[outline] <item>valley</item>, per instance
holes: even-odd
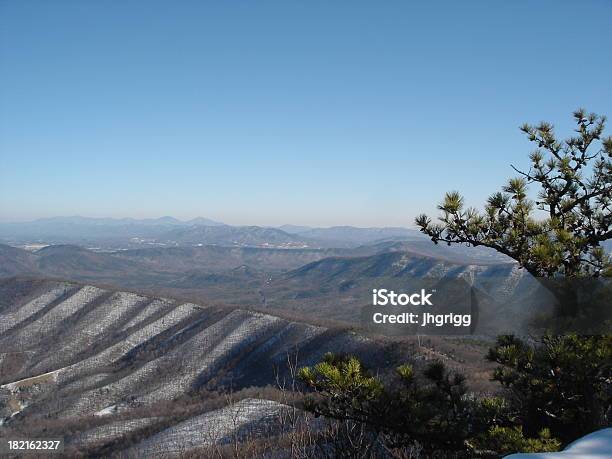
[[[488,251],[436,245],[408,230],[340,227],[327,229],[238,227],[202,222],[186,225],[166,218],[161,222],[97,222],[101,228],[84,230],[92,221],[76,222],[88,239],[80,246],[67,229],[61,238],[52,238],[34,224],[31,234],[3,237],[0,252],[0,435],[61,436],[69,455],[162,457],[218,453],[224,448],[269,448],[282,456],[282,444],[294,449],[297,434],[305,451],[316,447],[319,431],[333,427],[329,420],[316,419],[302,409],[304,387],[295,380],[296,368],[317,364],[327,352],[357,356],[372,372],[384,379],[393,377],[396,367],[408,362],[419,370],[432,361],[443,361],[449,369],[468,375],[468,385],[473,394],[495,393],[500,387],[490,381],[492,365],[483,358],[496,333],[509,330],[521,332],[533,308],[538,283],[515,264]],[[455,282],[465,283],[471,289],[478,319],[471,336],[384,336],[363,326],[361,310],[371,302],[373,289],[420,292],[426,284],[437,288],[437,295],[453,300]]]
[[[395,341],[362,336],[346,328],[316,326],[301,321],[235,308],[197,304],[68,282],[13,278],[0,281],[0,421],[1,435],[57,436],[64,438],[69,454],[99,454],[110,449],[115,453],[175,456],[194,448],[218,446],[240,439],[281,435],[288,427],[282,422],[287,412],[292,411],[293,396],[282,389],[292,381],[292,359],[299,366],[315,364],[327,352],[356,355],[382,375],[407,360],[419,365],[432,358],[444,358],[451,368],[471,369],[473,390],[492,390],[486,379],[487,364],[472,357],[482,354],[484,348],[476,342],[466,345],[460,353],[453,352],[456,341],[432,338],[419,347],[414,340]],[[303,422],[316,422],[303,414]]]

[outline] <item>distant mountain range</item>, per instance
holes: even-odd
[[[348,226],[339,226],[324,228],[315,228],[302,226],[286,225],[282,225],[280,229],[291,234],[310,240],[319,241],[323,241],[328,245],[339,247],[350,247],[356,245],[369,244],[380,241],[393,240],[423,240],[424,236],[420,232],[416,230],[398,227],[387,227],[379,228],[373,227],[367,228],[363,228]]]
[[[365,244],[391,240],[416,240],[424,238],[418,231],[404,228],[359,228],[346,226],[325,228],[285,225],[279,228],[255,226],[233,226],[200,217],[185,222],[172,217],[163,217],[156,219],[136,219],[88,218],[75,216],[40,219],[31,222],[9,223],[0,223],[0,241],[11,245],[44,244],[74,244],[106,249],[133,248],[147,246],[182,246],[213,245],[255,247],[308,248],[350,248]]]
[[[32,251],[0,244],[0,277],[24,274],[40,275],[87,281],[93,281],[112,278],[123,279],[140,279],[188,273],[220,273],[244,266],[268,275],[275,275],[293,270],[313,262],[331,257],[350,258],[371,256],[383,253],[406,253],[411,256],[430,259],[439,262],[447,262],[459,264],[497,264],[509,260],[491,257],[488,252],[480,253],[476,250],[469,257],[458,250],[434,244],[425,240],[409,241],[390,241],[351,248],[295,248],[291,250],[275,247],[258,247],[223,245],[190,245],[166,247],[149,247],[134,249],[110,251],[93,250],[70,244],[51,245]],[[237,234],[233,237],[244,236],[239,228],[229,227],[234,229],[224,234]],[[254,227],[254,231],[274,235],[274,230]],[[205,232],[215,232],[217,227],[206,227]],[[182,236],[184,229],[178,229],[176,235]]]
[[[511,260],[489,249],[458,246],[436,245],[416,231],[403,228],[362,228],[348,227],[314,228],[290,226],[279,228],[252,226],[232,226],[206,220],[183,222],[170,217],[152,220],[70,218],[43,219],[30,223],[0,226],[0,234],[13,234],[28,250],[0,244],[0,277],[28,276],[76,281],[185,298],[195,301],[209,301],[301,314],[313,318],[322,316],[344,322],[354,323],[359,320],[357,313],[368,302],[372,288],[405,289],[426,278],[465,279],[497,299],[488,309],[502,323],[510,323],[517,311],[530,305],[516,296],[531,293],[530,278]],[[42,237],[33,240],[33,233]]]
[[[186,245],[211,244],[228,246],[261,247],[302,248],[309,247],[320,247],[318,241],[310,240],[287,233],[279,229],[254,226],[243,226],[239,227],[226,225],[224,226],[200,226],[178,227],[163,234],[158,239],[172,245]]]
[[[210,301],[296,313],[313,318],[322,316],[349,323],[360,320],[356,312],[369,301],[371,288],[387,288],[406,289],[426,278],[464,279],[479,285],[498,298],[512,297],[526,273],[508,260],[468,259],[444,247],[422,241],[383,242],[350,249],[292,249],[214,246],[154,248],[99,252],[72,245],[49,246],[32,252],[0,244],[0,277],[27,275],[35,277],[72,280],[186,298],[196,301]],[[520,290],[528,292],[524,285]]]
[[[76,216],[40,219],[30,222],[0,223],[0,243],[33,249],[46,245],[75,245],[108,251],[156,247],[181,247],[215,245],[231,247],[250,247],[296,249],[320,249],[324,248],[355,249],[361,246],[380,245],[382,250],[385,246],[390,250],[405,250],[400,246],[406,242],[408,250],[436,257],[442,256],[460,262],[476,259],[480,261],[503,261],[504,257],[493,250],[453,245],[449,247],[437,246],[417,230],[399,227],[363,228],[348,226],[339,226],[324,228],[290,225],[283,225],[279,227],[251,226],[234,226],[201,217],[186,221],[167,216],[155,219],[135,219],[89,218]],[[602,244],[607,251],[612,251],[612,241],[606,241]]]
[[[50,244],[65,244],[98,245],[105,247],[127,247],[134,243],[133,239],[141,240],[146,239],[153,241],[160,237],[163,239],[163,234],[177,227],[223,226],[223,224],[208,219],[198,218],[184,222],[171,217],[163,217],[156,219],[144,219],[140,220],[128,218],[123,219],[101,218],[88,218],[77,216],[73,217],[58,217],[41,219],[29,222],[0,223],[0,241],[14,244],[38,242]]]

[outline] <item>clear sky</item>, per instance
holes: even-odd
[[[569,133],[571,111],[580,106],[612,117],[612,2],[608,0],[492,1],[298,1],[0,0],[0,221],[21,220],[60,215],[155,217],[165,215],[188,218],[200,215],[233,224],[276,225],[286,223],[320,225],[351,224],[361,226],[412,225],[414,216],[422,211],[433,212],[445,190],[456,189],[465,193],[468,203],[478,206],[512,174],[509,164],[526,165],[531,147],[517,128],[523,122],[553,121],[563,134]]]

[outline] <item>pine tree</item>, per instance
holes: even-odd
[[[612,137],[603,137],[606,118],[580,109],[573,113],[577,126],[576,135],[562,141],[558,139],[551,124],[543,122],[535,126],[525,124],[520,128],[538,148],[530,154],[531,168],[525,172],[513,167],[519,176],[509,180],[502,190],[489,196],[483,213],[464,206],[464,198],[456,191],[447,193],[439,209],[442,213],[437,224],[425,214],[416,217],[416,225],[435,242],[458,243],[491,248],[514,259],[535,277],[550,277],[560,275],[566,277],[607,275],[611,269],[610,260],[600,244],[612,237]],[[531,183],[539,185],[540,189],[536,202],[528,198],[528,187]],[[547,217],[540,219],[533,213],[537,209],[543,211]]]
[[[504,397],[473,398],[468,395],[464,376],[449,371],[439,362],[431,363],[418,379],[409,365],[398,366],[395,381],[385,383],[370,374],[354,357],[342,358],[328,354],[320,364],[300,370],[299,377],[315,394],[304,407],[318,415],[365,425],[388,448],[408,448],[418,444],[429,455],[460,457],[495,457],[515,451],[557,451],[561,445],[610,422],[612,407],[612,336],[569,336],[544,336],[539,344],[528,344],[515,336],[500,336],[486,358],[500,364],[492,377],[507,389]],[[551,124],[524,125],[521,129],[538,148],[531,154],[531,168],[526,172],[515,169],[520,176],[510,180],[502,190],[489,198],[483,212],[464,207],[464,198],[457,192],[448,192],[439,208],[441,215],[437,224],[424,214],[417,217],[416,223],[435,243],[460,244],[489,247],[514,259],[563,302],[576,295],[568,279],[596,279],[612,275],[612,263],[600,244],[611,238],[612,176],[612,137],[603,138],[605,118],[579,110],[574,113],[578,134],[563,141],[557,140]],[[528,186],[537,183],[541,189],[536,202],[528,198]],[[546,217],[537,218],[538,208]],[[561,279],[560,284],[546,281]]]
[[[525,124],[520,128],[537,147],[530,155],[531,167],[527,172],[512,166],[519,176],[511,179],[503,189],[489,197],[483,213],[471,208],[464,208],[464,198],[457,192],[447,193],[441,205],[439,223],[434,223],[425,215],[417,216],[416,223],[435,243],[444,242],[489,247],[512,258],[536,278],[557,298],[562,319],[572,318],[576,324],[584,317],[591,320],[601,318],[599,330],[608,336],[546,335],[534,346],[512,336],[501,336],[487,358],[502,365],[496,370],[494,378],[509,389],[517,418],[525,425],[528,434],[533,435],[543,428],[551,428],[554,434],[567,441],[609,424],[612,409],[612,347],[609,318],[610,298],[609,284],[595,295],[590,295],[587,303],[578,301],[578,290],[595,290],[598,286],[592,279],[612,276],[612,263],[600,243],[612,238],[612,137],[603,137],[606,118],[580,109],[573,113],[576,124],[576,135],[562,141],[557,138],[551,124],[543,122],[536,126]],[[536,202],[528,198],[528,185],[537,184],[540,188]],[[545,218],[536,218],[535,209],[544,212]]]

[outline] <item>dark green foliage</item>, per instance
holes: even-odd
[[[512,336],[499,337],[497,344],[489,353],[488,358],[501,364],[493,378],[509,389],[511,414],[530,437],[548,428],[565,442],[609,424],[612,407],[612,342],[609,319],[609,284],[599,284],[592,278],[612,276],[612,263],[600,244],[612,237],[612,137],[603,137],[606,118],[578,109],[574,114],[577,135],[558,141],[551,124],[543,122],[536,126],[525,125],[520,128],[537,147],[530,157],[532,167],[526,172],[515,169],[521,177],[511,179],[501,192],[493,194],[488,200],[483,213],[471,208],[465,209],[463,199],[458,192],[447,193],[441,206],[440,223],[435,224],[425,215],[418,216],[416,223],[434,242],[459,243],[492,248],[514,259],[532,274],[556,297],[558,304],[554,321],[544,317],[543,328],[559,332],[587,322],[589,327],[577,328],[608,336],[546,336],[532,346]],[[519,433],[511,430],[495,430],[493,437],[510,440]],[[528,185],[536,183],[540,187],[537,202],[527,198]],[[544,212],[545,218],[535,215],[536,208]]]
[[[520,128],[537,147],[530,157],[532,167],[526,172],[515,169],[521,176],[509,180],[502,190],[490,196],[483,213],[473,208],[465,208],[463,197],[457,192],[448,192],[439,208],[442,213],[439,219],[440,223],[435,223],[426,215],[417,216],[416,223],[434,242],[461,243],[492,248],[516,260],[535,277],[546,277],[560,275],[571,277],[583,275],[595,276],[606,275],[612,269],[609,258],[599,244],[612,237],[610,226],[612,219],[612,137],[603,137],[605,118],[579,110],[574,113],[577,135],[562,141],[558,140],[551,124],[543,122],[536,126],[525,125]],[[536,183],[540,188],[536,202],[527,197],[528,185]],[[536,215],[536,208],[544,211],[546,218]]]
[[[418,444],[428,456],[441,453],[467,457],[500,455],[512,452],[556,451],[564,443],[609,424],[612,407],[612,338],[608,336],[547,336],[532,346],[512,336],[501,336],[487,358],[500,364],[493,377],[508,389],[506,398],[477,398],[468,396],[463,376],[448,372],[441,363],[432,363],[418,379],[410,366],[398,367],[396,380],[385,384],[367,372],[354,358],[340,359],[330,355],[316,367],[301,369],[300,378],[317,393],[306,406],[317,414],[367,425],[389,449]],[[530,155],[531,166],[527,173],[514,168],[520,174],[488,199],[483,212],[464,207],[464,198],[457,192],[448,192],[440,206],[439,224],[424,215],[418,216],[416,223],[433,241],[490,247],[514,259],[537,278],[571,278],[608,276],[612,274],[612,263],[600,244],[612,237],[612,137],[603,138],[605,118],[579,110],[574,113],[577,135],[562,141],[557,139],[550,124],[524,125],[521,129],[538,148]],[[557,298],[562,307],[574,307],[576,294],[569,283],[561,282],[561,287],[542,282]],[[536,183],[540,188],[537,202],[528,198],[528,185]],[[587,311],[574,311],[561,317],[562,321],[580,319]]]
[[[302,368],[298,376],[315,394],[307,400],[306,408],[318,415],[341,420],[349,420],[366,426],[389,449],[418,447],[428,455],[450,453],[463,457],[472,457],[478,454],[490,432],[500,435],[491,428],[511,426],[507,404],[503,399],[493,397],[477,399],[468,395],[464,376],[448,371],[441,362],[433,362],[425,368],[421,377],[417,377],[410,365],[403,365],[397,368],[395,379],[385,384],[378,378],[370,374],[355,357],[340,358],[328,353],[322,362],[312,367]],[[531,442],[537,445],[537,439],[527,439],[519,432],[512,431],[513,441]]]
[[[559,438],[567,442],[610,424],[612,411],[612,336],[595,336],[585,337],[570,335],[566,336],[544,336],[539,344],[532,346],[513,336],[499,336],[495,348],[490,349],[487,359],[501,364],[494,373],[494,378],[510,390],[509,400],[513,415],[528,435],[535,435],[544,428],[548,428]]]
[[[516,452],[554,452],[560,449],[561,444],[557,439],[551,438],[549,429],[544,429],[538,433],[538,438],[525,438],[522,427],[518,426],[509,427],[493,426],[484,434],[479,437],[473,442],[483,450],[493,451],[497,454],[504,455]]]

